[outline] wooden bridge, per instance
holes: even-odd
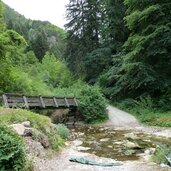
[[[37,108],[42,109],[75,109],[78,107],[78,103],[75,97],[55,97],[37,96],[29,96],[17,94],[12,94],[6,93],[1,96],[1,101],[4,106],[8,108],[22,108],[33,109]]]

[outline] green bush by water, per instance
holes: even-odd
[[[55,90],[55,96],[75,96],[79,101],[79,109],[80,115],[83,117],[81,118],[84,122],[89,123],[97,123],[105,121],[108,117],[106,108],[107,104],[107,100],[104,97],[99,87],[95,86],[91,86],[87,85],[81,81],[78,81],[70,87],[68,88],[59,88]]]
[[[62,145],[63,146],[64,145],[64,141],[61,137],[61,136],[56,133],[55,133],[51,134],[51,136],[49,137],[49,141],[53,150],[57,150],[56,151],[60,149]]]
[[[69,129],[63,124],[58,124],[55,126],[58,136],[59,134],[61,138],[66,139],[68,138],[69,134]]]
[[[106,107],[107,103],[105,98],[103,96],[98,87],[93,87],[87,86],[85,89],[81,90],[80,94],[80,98],[79,109],[84,121],[87,123],[96,123],[105,121],[108,117]]]
[[[165,164],[170,165],[170,163],[167,158],[169,157],[170,159],[171,155],[171,147],[170,147],[166,145],[159,145],[156,149],[154,155],[153,153],[152,159],[153,161],[159,164],[163,164],[161,163]]]

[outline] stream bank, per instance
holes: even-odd
[[[153,153],[157,145],[162,144],[166,144],[170,145],[171,140],[169,138],[171,135],[171,131],[170,129],[154,127],[146,127],[138,123],[138,121],[131,115],[116,108],[110,107],[109,114],[109,120],[107,123],[97,126],[78,126],[79,124],[75,127],[70,127],[71,136],[70,137],[70,141],[66,142],[66,147],[59,152],[59,153],[48,156],[46,151],[44,154],[46,155],[38,155],[34,157],[34,164],[37,171],[102,171],[164,171],[170,171],[171,168],[167,167],[162,167],[150,161],[151,154]],[[115,161],[122,163],[122,166],[106,167],[86,165],[70,162],[69,159],[73,157],[81,157],[99,162],[108,162],[106,163],[117,162]],[[118,126],[114,125],[114,122],[118,124]],[[115,120],[116,116],[115,115],[117,112],[117,119]],[[30,149],[32,146],[30,143]]]
[[[128,129],[121,130],[121,128],[99,127],[88,126],[88,127],[77,126],[74,128],[70,128],[71,132],[70,141],[66,142],[66,147],[56,154],[53,154],[47,157],[47,153],[44,150],[44,155],[39,155],[34,158],[34,165],[36,166],[35,170],[38,171],[100,171],[154,171],[170,171],[171,169],[168,167],[162,167],[154,163],[149,160],[152,153],[157,144],[162,143],[169,144],[171,141],[167,141],[168,139],[159,138],[150,134],[146,134]],[[107,167],[85,165],[77,163],[70,162],[69,159],[74,157],[81,157],[99,162],[104,162],[109,163],[114,162],[118,162],[122,164],[121,166]],[[34,146],[30,144],[31,147]]]

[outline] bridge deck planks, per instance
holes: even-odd
[[[1,96],[2,101],[5,107],[10,108],[25,108],[29,109],[34,108],[38,108],[47,109],[51,108],[58,109],[72,108],[76,108],[78,107],[78,103],[75,97],[53,97],[35,96],[29,96],[16,94],[12,94],[6,93]]]

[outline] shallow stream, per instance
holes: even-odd
[[[169,139],[165,139],[153,136],[149,134],[147,134],[139,133],[128,130],[117,130],[105,127],[96,127],[89,126],[85,127],[79,127],[71,128],[71,132],[73,133],[73,138],[74,140],[78,140],[82,142],[80,150],[81,151],[88,153],[94,154],[100,157],[104,157],[113,159],[121,161],[135,160],[139,160],[140,156],[144,153],[148,151],[150,151],[147,153],[154,152],[154,151],[157,145],[164,144],[171,145],[171,140]]]

